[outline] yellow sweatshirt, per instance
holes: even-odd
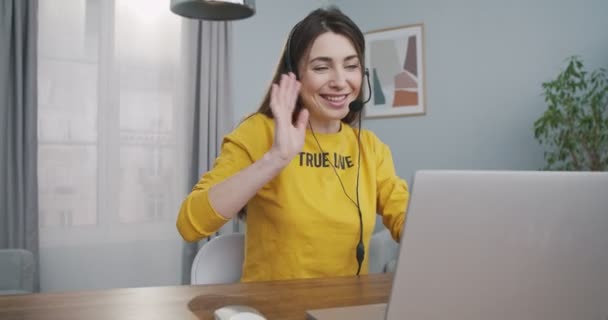
[[[356,252],[359,236],[359,219],[356,205],[346,195],[334,171],[333,165],[340,178],[349,197],[356,202],[356,182],[358,157],[357,130],[343,123],[338,133],[328,134],[314,133],[323,151],[321,151],[310,130],[306,134],[303,150],[272,180],[260,189],[247,205],[247,227],[242,281],[256,281],[355,275],[357,270]],[[182,204],[177,221],[177,228],[184,239],[188,241],[199,240],[212,234],[228,221],[213,209],[208,198],[209,188],[240,171],[261,158],[272,146],[274,135],[274,120],[262,114],[255,114],[244,121],[223,140],[221,152],[210,171],[205,173]],[[396,176],[390,149],[370,131],[363,129],[361,136],[361,164],[359,182],[359,198],[363,221],[363,236],[366,254],[360,274],[368,274],[369,240],[374,229],[376,213],[382,215],[384,224],[391,232],[394,239],[399,241],[404,221],[409,194],[406,182]]]

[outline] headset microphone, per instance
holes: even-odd
[[[358,112],[362,110],[363,108],[363,103],[359,100],[353,100],[349,105],[349,110],[353,112]]]
[[[349,104],[349,110],[353,112],[358,112],[362,110],[364,106],[371,98],[371,86],[369,78],[369,72],[367,68],[365,70],[365,76],[367,80],[369,96],[365,101],[362,101],[358,99],[353,101]]]

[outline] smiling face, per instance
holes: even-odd
[[[316,38],[311,47],[308,54],[301,61],[299,70],[301,85],[300,97],[303,107],[307,108],[310,114],[310,121],[314,129],[323,132],[337,132],[340,127],[340,122],[349,112],[349,103],[357,98],[360,91],[362,80],[361,62],[353,45],[345,36],[331,32],[325,32]]]

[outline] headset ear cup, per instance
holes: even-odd
[[[296,69],[293,65],[292,62],[291,49],[291,45],[294,34],[299,27],[302,22],[303,21],[300,21],[293,27],[288,36],[286,43],[284,60],[285,68],[287,72],[291,72],[295,74],[296,78],[298,78],[298,73]]]
[[[289,56],[288,51],[286,48],[285,54],[283,60],[284,68],[286,71],[288,73],[293,71],[291,67],[291,65],[289,61]]]

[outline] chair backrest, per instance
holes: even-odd
[[[11,294],[17,294],[32,293],[34,289],[34,284],[35,263],[33,254],[29,251],[21,249],[0,249],[0,295]]]
[[[203,245],[199,250],[193,262],[191,272],[191,284],[211,284],[234,283],[240,281],[244,256],[244,246],[245,238],[243,233],[233,233],[218,236]]]
[[[368,251],[369,253],[369,273],[381,273],[394,271],[394,269],[399,250],[399,245],[392,237],[390,233],[386,228],[377,232],[372,235]]]

